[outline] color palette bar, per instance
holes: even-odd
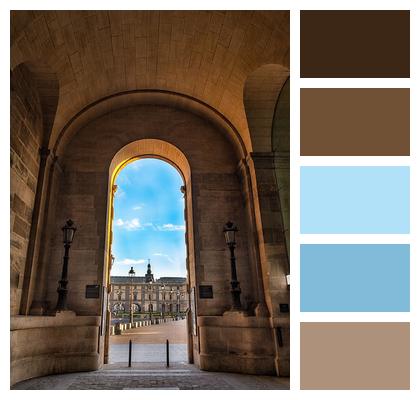
[[[302,312],[410,312],[410,246],[405,244],[303,244],[300,250],[300,291],[301,295],[300,306]]]
[[[301,167],[301,233],[307,234],[312,233],[325,234],[338,233],[342,234],[391,233],[409,233],[409,167],[363,167],[355,166],[347,167],[335,166],[333,167]]]
[[[410,323],[379,322],[359,323],[352,322],[341,323],[336,322],[332,323],[301,323],[301,389],[410,389]]]
[[[305,10],[300,12],[300,78],[300,86],[305,86],[306,78],[339,78],[332,80],[312,80],[307,87],[300,87],[300,159],[305,165],[300,165],[300,308],[301,314],[300,337],[300,389],[410,389],[410,305],[410,186],[410,163],[389,157],[410,157],[410,88],[385,87],[387,80],[355,80],[346,78],[410,78],[410,10]],[[337,163],[331,157],[347,157]],[[316,157],[312,166],[308,164],[309,157]]]

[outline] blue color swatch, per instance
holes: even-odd
[[[336,166],[332,167],[301,167],[301,234],[330,234],[334,233],[351,234],[404,234],[409,233],[409,211],[410,205],[409,186],[410,174],[409,167],[346,167]]]
[[[410,246],[406,244],[302,244],[301,248],[300,261],[301,269],[300,274],[301,312],[406,312],[410,311]]]

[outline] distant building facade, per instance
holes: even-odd
[[[111,276],[110,310],[114,316],[122,312],[127,313],[130,311],[130,297],[132,294],[132,299],[133,309],[135,313],[142,313],[159,312],[163,314],[171,313],[173,314],[186,312],[188,306],[187,283],[186,278],[180,277],[163,277],[155,280],[151,270],[150,261],[147,266],[147,273],[143,276]]]

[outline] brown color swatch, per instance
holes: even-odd
[[[317,89],[301,89],[301,106],[300,147],[302,156],[410,156],[410,89],[370,89],[347,89]]]
[[[301,323],[301,368],[301,389],[410,389],[410,323],[361,323],[347,322],[345,323]]]
[[[410,12],[395,10],[342,10],[338,11],[326,10],[302,10],[300,15],[301,69],[301,78],[314,78],[361,77],[404,78],[410,76]]]

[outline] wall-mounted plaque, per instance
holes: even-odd
[[[86,285],[85,298],[100,298],[100,285]]]
[[[281,304],[279,305],[280,307],[280,313],[289,313],[289,304]]]
[[[209,299],[213,298],[213,290],[211,285],[199,285],[199,297],[202,299]]]

